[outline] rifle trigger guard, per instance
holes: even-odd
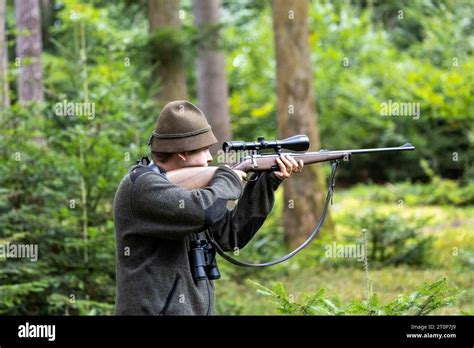
[[[260,172],[259,174],[258,172],[254,179],[250,180],[249,179],[245,181],[250,182],[254,182],[258,180],[260,176]]]

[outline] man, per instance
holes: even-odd
[[[206,166],[212,159],[208,148],[217,141],[202,111],[188,101],[175,101],[166,105],[161,112],[149,144],[153,161],[147,165],[144,160],[127,174],[119,185],[114,202],[114,215],[116,242],[117,276],[116,315],[213,315],[214,301],[214,284],[208,278],[197,280],[192,271],[193,260],[189,252],[196,240],[206,241],[206,230],[227,251],[243,248],[260,228],[272,208],[274,201],[274,192],[283,180],[289,177],[292,171],[302,171],[303,162],[297,163],[292,157],[277,159],[281,171],[261,174],[256,181],[249,181],[243,188],[242,181],[247,174],[224,165],[219,166],[208,187],[190,191],[172,184],[166,177],[166,172],[185,167]],[[226,208],[227,200],[238,200],[238,204],[232,209]],[[256,173],[249,179],[257,179]]]

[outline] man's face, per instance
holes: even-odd
[[[210,155],[209,147],[206,147],[201,149],[190,152],[186,152],[184,155],[185,159],[185,161],[181,162],[183,167],[209,166],[207,164],[213,160],[211,153]]]

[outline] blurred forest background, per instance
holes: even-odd
[[[262,135],[271,140],[302,133],[311,136],[311,150],[396,146],[410,141],[417,148],[414,152],[380,156],[359,156],[341,165],[330,218],[311,247],[290,261],[268,269],[242,269],[219,260],[223,279],[217,281],[217,314],[472,314],[474,310],[474,166],[473,87],[474,7],[471,0],[334,1],[166,0],[133,1],[73,0],[0,0],[0,244],[39,244],[39,261],[0,259],[0,314],[94,315],[113,314],[115,291],[115,251],[112,203],[116,187],[131,165],[148,151],[146,144],[161,107],[170,100],[187,98],[203,108],[220,141],[231,139],[251,141]],[[275,208],[258,235],[236,256],[245,260],[266,261],[281,255],[311,232],[319,217],[329,165],[305,167],[304,175],[291,177],[277,193]],[[368,259],[328,256],[327,250],[336,245],[360,245],[366,241]],[[414,103],[420,106],[420,116],[382,116],[383,103]],[[88,107],[88,113],[68,113],[61,109],[75,103]]]

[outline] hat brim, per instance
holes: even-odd
[[[171,153],[184,152],[191,151],[210,146],[218,143],[218,142],[211,129],[207,132],[196,135],[184,138],[178,138],[166,139],[158,138],[154,137],[152,140],[151,149],[154,152],[167,153]]]

